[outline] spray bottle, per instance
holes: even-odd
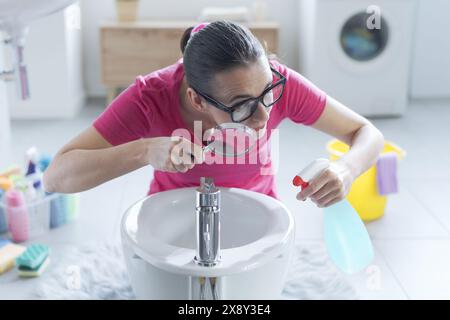
[[[373,258],[373,249],[371,241],[366,229],[358,214],[346,199],[328,207],[324,208],[324,230],[325,242],[329,256],[336,266],[344,272],[350,274],[358,272],[362,270],[369,265]],[[299,186],[303,189],[308,187],[310,181],[319,175],[330,166],[330,161],[326,159],[317,159],[310,164],[298,174],[294,177],[293,182],[294,186]]]

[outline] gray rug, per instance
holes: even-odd
[[[64,258],[52,256],[53,265],[43,276],[41,283],[37,288],[35,294],[36,298],[45,299],[98,299],[102,300],[121,299],[131,299],[135,298],[130,284],[122,254],[120,245],[91,245],[93,246],[70,247],[61,254]],[[283,293],[284,299],[358,299],[357,294],[344,275],[330,262],[323,246],[318,244],[305,246],[298,245],[295,250],[286,284]]]

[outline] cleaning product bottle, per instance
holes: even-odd
[[[3,190],[5,192],[12,188],[13,184],[13,181],[10,179],[6,177],[0,177],[0,190]]]
[[[29,237],[29,216],[24,196],[22,192],[12,189],[7,192],[5,196],[6,200],[6,209],[9,228],[11,235],[13,241],[17,243],[27,241]]]
[[[4,190],[0,188],[0,234],[7,232],[8,228],[6,217],[6,213],[4,209],[5,208],[4,201],[4,197],[5,191]]]
[[[66,219],[66,222],[71,222],[76,220],[78,216],[79,208],[79,198],[77,194],[69,194],[71,195],[66,195],[67,206],[68,211]]]
[[[369,265],[372,260],[374,255],[371,240],[363,223],[358,214],[346,199],[335,204],[324,208],[324,230],[325,242],[329,256],[338,268],[349,274],[360,271]],[[292,179],[295,186],[301,186],[302,190],[309,186],[309,182],[329,167],[330,163],[328,159],[317,159],[310,164]]]
[[[39,166],[39,155],[36,147],[31,147],[33,148],[28,149],[26,153],[26,157],[27,167],[26,175],[29,179],[33,180],[33,185],[35,189],[40,189],[41,185],[41,181],[42,175]]]
[[[5,170],[0,172],[0,177],[7,178],[12,175],[18,175],[22,174],[22,170],[20,166],[16,165],[12,165]]]
[[[42,172],[46,171],[46,170],[50,164],[52,160],[52,156],[51,156],[47,154],[41,154],[39,158],[38,164],[39,166],[40,171]]]
[[[63,225],[67,222],[68,218],[69,205],[68,201],[68,197],[64,194],[54,194],[52,199],[50,202],[50,228],[55,228],[59,227]]]
[[[36,189],[34,188],[33,181],[27,181],[27,186],[25,190],[23,192],[27,203],[31,203],[35,201],[37,198],[38,197]]]
[[[13,187],[13,181],[7,177],[5,176],[1,176],[0,174],[0,234],[6,233],[8,231],[7,216],[6,216],[4,196],[7,191]]]

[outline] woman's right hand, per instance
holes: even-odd
[[[193,168],[197,164],[201,164],[203,161],[203,152],[202,147],[182,137],[158,137],[154,138],[145,139],[148,146],[147,151],[149,164],[156,170],[171,172],[179,172],[184,173]]]

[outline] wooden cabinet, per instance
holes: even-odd
[[[181,57],[180,40],[184,30],[198,23],[194,21],[175,22],[167,21],[139,21],[130,23],[122,22],[114,22],[102,24],[100,32],[101,53],[102,82],[108,89],[108,103],[112,100],[121,88],[129,86],[138,75],[144,75],[174,63]],[[278,34],[279,28],[276,23],[268,22],[250,23],[248,26],[259,40],[265,43],[270,53],[278,53]]]

